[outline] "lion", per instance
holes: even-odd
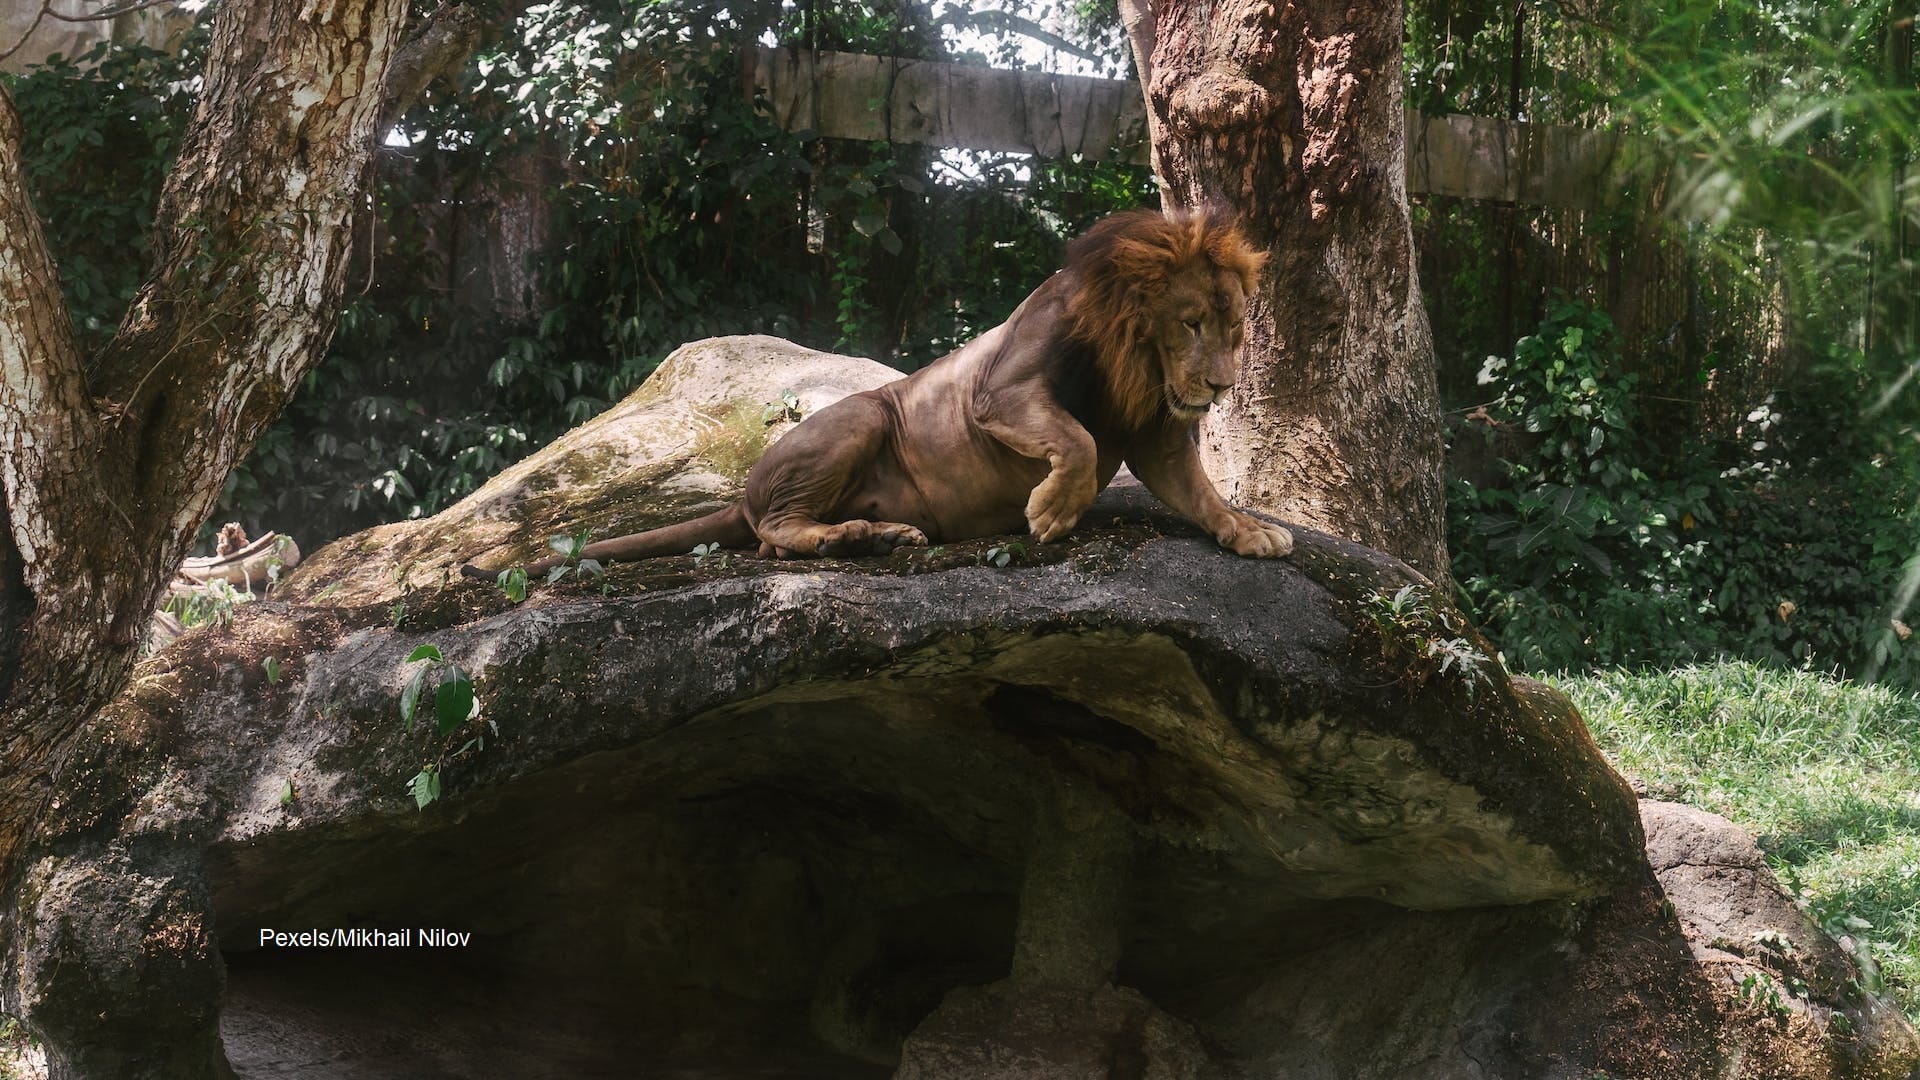
[[[1216,214],[1141,210],[1107,216],[1069,246],[1065,265],[1022,302],[1005,322],[912,375],[834,403],[805,419],[772,446],[748,474],[744,498],[715,513],[680,524],[587,544],[580,557],[612,562],[683,553],[708,542],[780,558],[885,554],[896,548],[1025,531],[1044,544],[1065,537],[1124,462],[1158,499],[1238,555],[1269,558],[1287,556],[1294,544],[1290,531],[1231,508],[1220,496],[1201,467],[1196,424],[1236,381],[1246,305],[1265,260],[1230,221]],[[563,560],[546,559],[527,568],[542,573]]]

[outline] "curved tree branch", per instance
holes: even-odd
[[[58,21],[70,23],[80,23],[110,21],[119,17],[160,6],[177,4],[179,0],[139,0],[110,7],[105,10],[89,14],[71,15],[52,10],[50,0],[42,8],[45,15]]]
[[[456,72],[463,67],[481,40],[485,22],[478,12],[463,4],[443,3],[422,20],[418,27],[396,53],[386,72],[382,90],[383,100],[379,132],[388,131],[436,77]]]
[[[1150,89],[1154,72],[1153,61],[1157,38],[1157,23],[1151,0],[1117,0],[1123,26],[1128,36],[1135,64],[1138,83],[1147,96],[1144,105],[1147,119],[1151,167],[1159,187],[1166,187],[1160,160],[1160,148],[1163,144],[1163,137],[1159,129],[1160,121],[1151,99]]]
[[[1105,58],[1049,30],[1032,20],[1009,12],[993,10],[975,11],[955,9],[936,20],[936,24],[972,27],[979,30],[998,31],[1026,37],[1061,52],[1098,64]]]
[[[43,0],[27,29],[11,46],[0,52],[0,61],[5,61],[26,45],[38,29],[42,21],[49,18],[65,23],[85,23],[111,20],[121,16],[163,5],[176,5],[180,0],[140,0],[88,15],[68,15],[53,10],[53,0]]]
[[[62,562],[75,522],[63,519],[64,508],[86,506],[89,519],[99,508],[89,452],[98,441],[97,421],[89,405],[81,360],[55,266],[23,178],[20,153],[22,130],[10,98],[0,89],[0,497],[4,500],[26,587],[36,594],[60,593],[76,567]]]

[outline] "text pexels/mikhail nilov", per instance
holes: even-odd
[[[366,928],[341,928],[282,931],[262,927],[258,940],[260,947],[295,948],[463,948],[471,943],[473,935],[469,932],[461,932],[440,928],[413,927],[389,930]]]

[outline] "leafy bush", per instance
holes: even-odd
[[[190,35],[179,54],[102,42],[75,59],[56,54],[28,74],[4,79],[24,129],[23,170],[59,268],[72,322],[83,346],[102,345],[117,328],[147,270],[151,252],[148,234],[160,188],[194,104],[195,77],[205,53],[205,29]]]
[[[1489,358],[1482,377],[1497,392],[1494,401],[1454,431],[1455,440],[1488,439],[1499,462],[1491,476],[1451,479],[1448,519],[1456,580],[1511,664],[1534,671],[1632,664],[1668,665],[1715,655],[1872,674],[1920,686],[1920,647],[1902,637],[1896,601],[1903,576],[1914,564],[1920,470],[1909,450],[1911,425],[1887,412],[1863,418],[1856,403],[1866,398],[1865,358],[1839,354],[1756,406],[1735,441],[1662,456],[1651,450],[1604,313],[1562,301],[1509,358]]]

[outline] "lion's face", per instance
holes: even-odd
[[[1163,409],[1177,422],[1194,423],[1236,381],[1247,297],[1256,284],[1265,256],[1253,250],[1231,221],[1211,213],[1162,213],[1149,210],[1111,215],[1070,246],[1067,267],[1077,285],[1068,307],[1072,335],[1094,347],[1115,420],[1138,431],[1153,422]]]
[[[1184,422],[1196,422],[1237,381],[1247,295],[1242,276],[1200,259],[1170,279],[1160,303],[1156,305],[1150,329],[1152,351],[1158,358],[1165,402],[1174,419]]]

